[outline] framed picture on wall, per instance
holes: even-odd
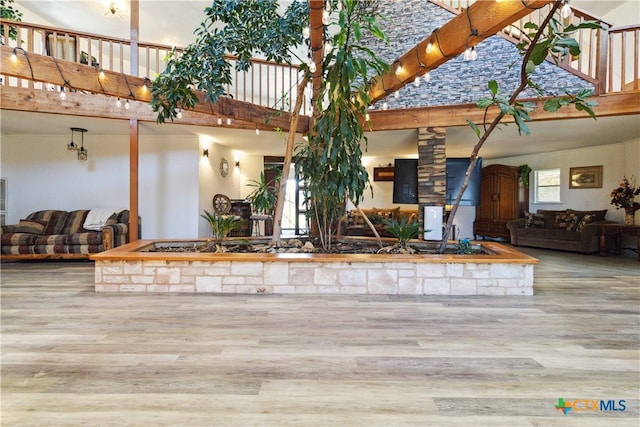
[[[603,165],[598,166],[574,167],[570,168],[569,180],[570,178],[569,187],[570,189],[593,188],[603,188],[602,179]]]

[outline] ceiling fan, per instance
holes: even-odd
[[[126,15],[127,10],[116,2],[111,0],[108,4],[104,12],[104,16],[116,16],[126,23],[127,19]]]

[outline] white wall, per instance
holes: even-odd
[[[561,203],[549,204],[542,204],[530,203],[530,211],[534,212],[538,209],[548,209],[555,210],[562,209],[591,210],[608,209],[606,219],[619,222],[624,222],[624,211],[615,209],[610,203],[610,192],[617,187],[623,176],[640,178],[640,139],[638,141],[569,150],[565,150],[540,154],[486,160],[485,165],[500,163],[508,165],[518,166],[526,163],[534,170],[560,168],[561,174]],[[598,189],[569,189],[569,168],[574,167],[588,166],[603,165],[603,187]],[[530,200],[533,201],[532,186],[530,186]]]
[[[85,164],[78,162],[76,153],[67,151],[66,146],[70,139],[70,135],[37,136],[31,135],[22,136],[3,135],[0,147],[2,154],[1,173],[8,181],[8,224],[14,224],[34,211],[48,209],[70,210],[85,209],[96,207],[127,207],[129,199],[129,169],[128,158],[122,154],[128,152],[128,140],[114,137],[92,136],[88,133],[84,136],[85,146],[88,150],[89,159]]]
[[[129,136],[93,135],[89,132],[85,136],[85,146],[89,152],[89,160],[83,164],[78,161],[75,153],[67,152],[66,147],[71,135],[53,135],[44,137],[39,135],[2,135],[0,146],[1,155],[0,174],[8,180],[8,224],[14,224],[32,212],[45,209],[71,210],[104,207],[129,207]],[[140,136],[139,182],[139,210],[142,228],[142,239],[198,237],[199,154],[197,137],[150,137]]]
[[[197,203],[199,191],[198,140],[195,136],[186,137],[164,136],[140,136],[139,189],[139,209],[142,227],[142,238],[147,239],[172,238],[189,238],[198,236],[198,218]],[[128,159],[128,150],[124,157]]]
[[[212,199],[217,194],[222,194],[232,199],[245,199],[251,190],[246,184],[248,180],[259,180],[260,173],[263,169],[263,156],[254,156],[230,149],[207,139],[201,139],[199,143],[199,184],[198,237],[209,237],[211,233],[209,224],[200,216],[206,210],[213,213]],[[229,174],[223,178],[219,169],[220,162],[223,157],[229,162]],[[204,149],[209,149],[209,157],[203,157],[202,153]],[[239,162],[238,168],[235,163]]]

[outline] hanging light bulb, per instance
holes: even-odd
[[[217,124],[220,125],[222,125],[222,120],[220,116],[218,116],[217,120]]]
[[[61,87],[60,92],[60,100],[65,101],[67,97],[66,95],[65,88],[63,87]]]
[[[370,119],[370,114],[367,112],[365,115],[365,119],[366,121],[370,121],[371,117]]]
[[[309,39],[310,35],[310,28],[309,26],[305,26],[302,30],[302,36],[304,40]]]
[[[400,96],[399,91],[395,91],[394,93],[394,97],[395,99],[399,99]]]
[[[183,115],[182,113],[182,109],[179,109],[177,114],[177,118],[180,119],[182,119]]]
[[[470,60],[473,61],[477,60],[478,55],[477,52],[474,45],[474,47],[471,48],[470,56]]]
[[[130,108],[130,104],[128,98],[125,102],[124,106],[126,110],[129,110]]]
[[[121,108],[122,107],[122,103],[120,99],[121,98],[117,98],[116,105],[117,108]]]
[[[403,72],[404,71],[403,67],[401,63],[398,63],[398,67],[397,65],[395,72],[396,76],[400,76]]]
[[[326,26],[330,24],[330,13],[326,10],[323,11],[322,19],[322,23]]]
[[[423,77],[425,81],[426,82],[428,83],[431,79],[430,72],[427,72]]]
[[[382,110],[388,110],[388,103],[386,102],[385,101],[382,105]]]
[[[567,19],[571,16],[572,12],[571,6],[569,4],[569,0],[565,0],[561,9],[560,14],[562,19]]]
[[[315,62],[310,59],[309,66],[309,70],[311,73],[315,73],[317,69]]]
[[[428,54],[432,51],[433,47],[433,44],[430,40],[429,43],[427,45],[425,50],[426,54]]]
[[[463,55],[464,62],[465,61],[470,61],[471,49],[472,48],[467,47],[464,52]]]
[[[71,142],[67,144],[67,150],[72,152],[77,150],[77,146],[74,142],[74,130],[77,128],[71,128],[72,135]]]
[[[227,125],[231,125],[232,121],[233,120],[229,117],[227,117],[226,122]]]
[[[86,162],[88,158],[88,150],[81,146],[78,150],[77,157],[80,162]]]
[[[14,48],[11,55],[10,60],[15,63],[17,60],[16,48]]]
[[[103,69],[101,67],[99,70],[99,78],[100,80],[104,80],[105,78],[105,74]]]
[[[331,41],[329,40],[328,39],[325,43],[324,48],[326,54],[327,54],[333,50],[333,45]]]
[[[421,83],[420,77],[419,76],[415,76],[417,77],[415,78],[413,83],[415,87],[419,87]]]
[[[255,131],[256,135],[260,135],[260,131],[257,125],[256,124],[256,128]]]

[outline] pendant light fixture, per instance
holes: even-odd
[[[77,151],[77,157],[79,161],[84,162],[88,159],[88,150],[84,146],[84,135],[87,131],[87,129],[74,127],[70,128],[72,133],[72,140],[67,146],[68,151]],[[74,134],[77,132],[81,134],[81,145],[79,148],[74,141]]]

